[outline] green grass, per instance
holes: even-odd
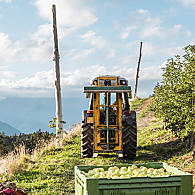
[[[131,101],[130,105],[132,110],[135,110],[139,108],[145,100],[150,99],[148,98],[141,98],[137,97],[135,100]]]
[[[25,188],[32,194],[39,194],[43,195],[50,194],[74,194],[74,169],[75,165],[103,165],[108,164],[131,163],[140,163],[156,161],[161,162],[166,162],[172,165],[184,170],[188,169],[189,171],[195,168],[195,164],[191,157],[193,152],[188,152],[185,146],[186,143],[184,143],[179,140],[169,132],[164,130],[161,121],[155,120],[150,122],[147,127],[142,128],[138,130],[138,142],[137,157],[134,162],[117,158],[117,156],[101,156],[97,158],[86,158],[84,159],[80,157],[80,135],[74,136],[70,141],[66,140],[63,147],[57,148],[54,147],[49,150],[46,150],[36,162],[31,160],[28,158],[24,159],[24,163],[27,168],[22,172],[16,173],[11,179],[6,178],[10,181],[16,182],[17,187]],[[149,113],[148,111],[146,115]],[[2,182],[1,178],[0,182]]]

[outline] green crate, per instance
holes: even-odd
[[[154,168],[156,169],[161,168],[165,168],[166,170],[175,174],[168,177],[142,177],[122,178],[118,179],[96,178],[87,178],[80,172],[82,171],[86,172],[92,169],[97,168],[104,168],[105,170],[114,165],[96,166],[75,166],[75,194],[78,195],[192,195],[192,174],[187,173],[180,170],[165,163],[146,163],[142,164],[136,164],[137,167],[144,166],[148,168]],[[122,167],[129,166],[132,164],[121,164],[115,166]]]

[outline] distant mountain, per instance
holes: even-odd
[[[0,122],[0,132],[4,132],[5,134],[6,135],[11,136],[17,134],[15,135],[19,135],[21,132],[15,128],[6,123],[5,123],[1,121]]]
[[[3,121],[13,126],[23,133],[31,133],[41,129],[41,131],[55,132],[55,128],[51,130],[48,126],[50,121],[55,115],[55,98],[22,98],[16,97],[18,98],[8,98],[0,101],[0,121]],[[84,96],[73,98],[62,98],[63,107],[62,105],[63,113],[63,120],[67,123],[63,125],[65,129],[70,129],[72,125],[81,121],[82,114],[82,110],[87,109],[89,100],[82,94]]]

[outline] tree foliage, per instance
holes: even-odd
[[[167,128],[171,129],[173,132],[181,138],[183,138],[186,136],[194,134],[195,125],[194,118],[195,113],[194,104],[194,88],[195,66],[195,45],[190,45],[184,48],[185,54],[184,56],[177,56],[168,60],[167,63],[163,69],[163,78],[161,84],[157,84],[154,90],[154,101],[153,106],[157,117],[163,118]]]
[[[6,136],[4,133],[0,133],[0,156],[6,155],[8,152],[12,151],[20,145],[22,144],[25,145],[26,150],[30,153],[33,151],[39,142],[44,142],[42,143],[49,142],[53,136],[54,138],[56,134],[47,132],[41,132],[43,131],[39,130],[35,132],[30,134],[26,134],[22,133],[19,135],[10,136]]]

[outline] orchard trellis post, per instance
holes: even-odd
[[[139,77],[140,65],[142,54],[142,41],[140,44],[140,50],[138,63],[136,77],[135,85],[134,98],[135,100],[137,98],[137,94],[138,82]]]
[[[53,19],[53,30],[54,48],[54,59],[53,57],[55,68],[55,87],[56,105],[56,146],[59,146],[61,139],[62,141],[63,135],[63,128],[62,111],[62,103],[61,94],[60,77],[60,72],[59,59],[58,42],[57,28],[56,17],[56,6],[54,5],[52,5]]]

